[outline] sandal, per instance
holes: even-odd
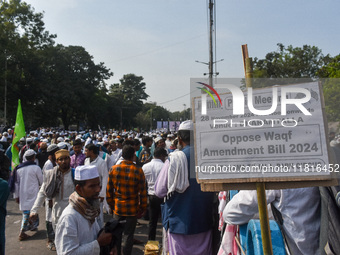
[[[47,245],[47,249],[51,250],[52,251],[56,251],[56,248],[54,242],[48,242]]]
[[[19,236],[19,241],[23,241],[29,238],[30,236],[23,232],[23,234],[22,232]]]

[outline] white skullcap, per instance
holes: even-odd
[[[59,148],[56,144],[52,144],[47,147],[47,152],[49,152],[54,151],[54,150]]]
[[[64,139],[62,137],[58,137],[57,140],[59,142],[64,142]]]
[[[67,143],[63,142],[61,142],[57,144],[57,147],[61,149],[68,149]]]
[[[161,139],[162,141],[162,137],[159,136],[155,138],[154,141],[156,143],[160,141]]]
[[[28,149],[24,154],[24,158],[25,158],[35,155],[36,153],[34,150],[30,149]]]
[[[78,166],[75,170],[75,175],[74,179],[80,181],[93,179],[99,177],[98,170],[96,166],[94,165],[84,165],[82,166]]]
[[[185,120],[187,121],[183,121],[180,125],[178,130],[193,130],[193,122],[190,120]]]
[[[33,142],[33,138],[29,137],[26,139],[27,144],[28,143]]]

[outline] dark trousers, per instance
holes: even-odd
[[[161,212],[161,204],[163,201],[163,199],[158,197],[154,195],[149,195],[149,229],[148,240],[155,240],[156,236],[156,232],[158,219]]]
[[[46,221],[46,232],[48,241],[53,241],[54,243],[55,235],[52,225],[52,222]]]
[[[131,255],[133,246],[134,231],[135,231],[137,221],[137,217],[135,216],[119,216],[113,213],[113,217],[119,221],[126,221],[126,223],[124,223],[124,229],[123,234],[120,238],[117,243],[117,254],[130,255]],[[121,253],[122,247],[123,249],[123,253]]]

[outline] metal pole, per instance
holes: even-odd
[[[213,34],[214,16],[214,0],[209,0],[209,9],[210,13],[209,17],[209,85],[213,87],[213,66],[214,62],[213,49]]]

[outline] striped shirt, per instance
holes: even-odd
[[[109,176],[107,185],[106,198],[108,204],[115,214],[121,216],[136,216],[140,211],[144,212],[147,208],[147,204],[146,183],[144,174],[142,168],[137,166],[131,161],[124,160],[118,165],[114,165],[109,172]]]

